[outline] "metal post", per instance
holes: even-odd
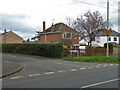
[[[107,38],[107,51],[106,56],[109,57],[109,51],[108,40],[108,35]]]
[[[107,31],[109,27],[109,0],[107,0]],[[109,53],[108,40],[108,35],[107,38],[107,51],[106,56],[109,57]]]

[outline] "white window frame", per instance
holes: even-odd
[[[72,33],[70,32],[64,32],[63,36],[65,33],[65,37],[63,38],[67,39],[71,39],[72,37]],[[67,38],[67,33],[70,33],[70,38]]]
[[[74,33],[74,35],[73,33],[74,37],[73,35],[74,39],[75,39],[77,39],[77,34]],[[76,38],[75,38],[75,36],[76,34]]]
[[[115,41],[114,39],[116,38],[116,42],[117,41],[117,37],[115,37],[112,39]]]

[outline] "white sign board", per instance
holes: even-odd
[[[70,50],[70,52],[80,52],[77,50]]]
[[[79,49],[86,49],[86,47],[84,46],[79,46]]]

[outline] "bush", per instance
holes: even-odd
[[[62,43],[52,44],[33,44],[27,43],[29,44],[26,43],[22,43],[24,44],[3,44],[2,47],[2,52],[7,53],[16,53],[20,54],[35,55],[44,56],[54,58],[61,58],[62,57],[62,53],[63,49]]]
[[[114,43],[108,43],[109,50],[110,49],[112,49],[114,45],[112,44]],[[106,44],[105,42],[104,47],[107,48],[107,43]]]

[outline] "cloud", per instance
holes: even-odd
[[[35,28],[30,26],[27,22],[26,24],[27,19],[29,19],[31,18],[25,15],[17,14],[1,14],[2,16],[2,29],[5,29],[13,31],[19,33],[21,33],[21,37],[22,35],[24,39],[24,35],[25,35],[28,34],[26,35],[33,33],[31,34],[35,33]]]

